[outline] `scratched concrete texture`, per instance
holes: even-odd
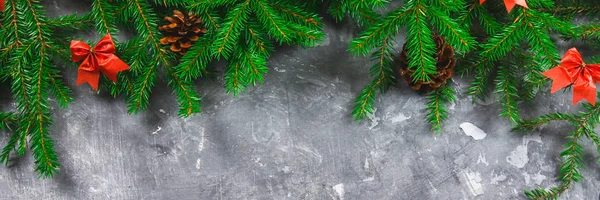
[[[472,103],[472,98],[465,94],[470,79],[458,77],[452,86],[458,91],[457,102],[449,106],[449,118],[442,133],[434,135],[424,121],[425,97],[415,93],[403,83],[387,94],[379,95],[375,104],[377,110],[370,120],[354,122],[350,115],[354,98],[369,81],[368,70],[371,63],[367,57],[355,57],[347,51],[347,44],[361,30],[348,22],[337,23],[326,17],[327,39],[319,46],[308,50],[296,47],[279,47],[269,61],[270,71],[262,84],[235,98],[225,92],[222,79],[196,82],[204,101],[203,113],[184,119],[177,117],[177,102],[164,80],[159,81],[151,96],[151,107],[137,115],[128,115],[123,98],[112,99],[104,90],[96,94],[87,86],[75,87],[76,69],[64,69],[65,81],[73,90],[76,101],[66,109],[54,108],[52,133],[63,167],[54,179],[39,179],[33,171],[34,165],[30,154],[14,159],[8,167],[0,167],[0,199],[261,199],[329,199],[352,200],[443,199],[524,199],[523,189],[555,186],[560,152],[571,127],[563,123],[551,124],[527,135],[511,132],[509,121],[498,116],[499,105],[490,101]],[[600,172],[596,150],[586,140],[583,179],[564,195],[562,199],[598,199]],[[522,104],[524,118],[529,118],[556,111],[575,112],[581,107],[571,108],[569,92],[552,96],[545,91],[531,104]],[[89,10],[90,1],[45,1],[49,15],[54,16]],[[467,121],[486,133],[470,131],[478,140],[466,134],[459,126]],[[0,106],[3,110],[14,106],[8,97],[2,97]],[[0,144],[6,144],[9,135],[0,133]],[[99,37],[83,33],[82,37],[95,41]],[[561,43],[560,48],[563,53],[571,45]],[[223,71],[223,62],[213,66]],[[2,93],[7,94],[8,88],[3,84]],[[398,47],[404,42],[401,36],[398,40]]]

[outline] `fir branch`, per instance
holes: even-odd
[[[195,113],[200,113],[202,105],[202,100],[196,91],[192,81],[190,80],[181,79],[181,77],[176,74],[174,67],[169,64],[163,64],[167,72],[168,85],[170,85],[176,93],[177,99],[180,103],[179,116],[184,117],[188,117]],[[163,60],[163,63],[170,63],[166,60]],[[166,59],[164,56],[160,59]]]
[[[579,172],[583,168],[582,164],[583,154],[583,148],[579,143],[580,139],[583,134],[585,128],[580,126],[572,135],[566,138],[572,140],[567,143],[566,149],[560,154],[563,158],[560,171],[561,175],[559,179],[563,182],[558,187],[554,187],[548,190],[542,189],[540,188],[529,191],[525,191],[525,193],[529,198],[534,199],[556,199],[571,187],[573,182],[579,182],[583,178]]]
[[[488,39],[488,41],[482,45],[481,57],[488,58],[493,61],[496,61],[505,56],[515,47],[517,46],[522,38],[525,31],[521,21],[519,21],[509,25],[495,35]]]
[[[48,128],[52,122],[50,118],[49,108],[47,100],[48,95],[45,89],[49,83],[46,74],[50,67],[50,59],[47,51],[50,44],[48,32],[48,28],[41,26],[45,23],[44,15],[37,3],[32,0],[25,0],[26,7],[27,11],[24,18],[29,19],[34,23],[28,24],[31,34],[35,38],[32,42],[40,42],[32,48],[30,48],[28,54],[37,56],[31,62],[32,69],[31,86],[28,94],[32,100],[32,106],[28,114],[28,120],[34,121],[30,134],[31,146],[37,167],[36,170],[42,177],[49,177],[58,171],[59,165],[57,155],[54,149],[53,141],[49,136]]]
[[[236,60],[238,59],[232,59],[234,60],[230,60],[225,72],[225,78],[224,76],[225,84],[225,88],[227,89],[227,93],[233,94],[233,96],[237,96],[240,93],[244,91],[244,89],[249,85],[246,81],[241,78],[245,76],[244,72],[241,68],[241,64]]]
[[[90,13],[91,18],[95,20],[94,25],[96,31],[102,35],[109,34],[113,36],[117,36],[118,30],[114,27],[116,27],[116,17],[113,13],[118,13],[116,7],[112,5],[109,1],[101,0],[93,0],[92,5],[92,9]]]
[[[407,21],[407,42],[406,47],[408,50],[407,57],[411,58],[408,62],[408,68],[416,71],[412,74],[412,78],[416,81],[422,81],[427,82],[431,81],[430,74],[435,74],[437,70],[433,56],[435,53],[435,44],[432,38],[432,30],[428,27],[425,13],[427,13],[426,6],[422,0],[417,0],[408,5],[411,9],[413,13],[409,17]]]
[[[488,90],[488,86],[491,78],[494,71],[493,65],[486,59],[480,59],[477,63],[473,64],[470,68],[474,68],[476,72],[474,81],[473,81],[471,86],[468,89],[468,94],[473,96],[473,103],[475,103],[477,99],[484,101],[486,100]]]
[[[175,67],[177,76],[179,76],[188,81],[196,79],[201,76],[203,77],[207,75],[206,67],[212,59],[212,53],[209,48],[213,45],[214,38],[209,35],[204,35],[206,36],[200,38],[197,42],[197,45],[193,45],[191,49],[182,57],[180,63]]]
[[[5,131],[10,131],[12,126],[18,122],[18,115],[14,114],[16,113],[8,112],[0,112],[0,130]]]
[[[544,115],[537,118],[538,119],[530,120],[524,120],[519,122],[513,129],[515,131],[523,132],[528,131],[533,131],[539,127],[540,126],[546,124],[548,124],[553,121],[564,121],[575,122],[577,118],[573,115],[556,112],[558,113],[553,113]]]
[[[254,0],[252,6],[254,11],[257,17],[262,24],[265,29],[268,33],[281,43],[289,43],[291,40],[290,36],[286,33],[290,32],[289,27],[285,25],[284,20],[278,15],[276,13],[275,9],[263,0]]]
[[[536,119],[522,121],[512,130],[519,131],[532,131],[541,125],[549,123],[553,121],[567,121],[576,128],[571,135],[567,136],[568,141],[565,146],[565,150],[561,154],[562,160],[558,178],[562,183],[558,186],[548,189],[539,188],[524,192],[530,199],[555,199],[572,187],[573,182],[580,182],[583,178],[579,171],[583,168],[583,147],[579,143],[584,136],[591,140],[597,145],[600,153],[600,139],[593,130],[600,121],[600,106],[593,106],[588,103],[582,105],[588,111],[577,114],[552,113],[542,116]],[[600,92],[597,96],[600,97]]]
[[[303,24],[314,28],[318,28],[322,26],[323,25],[318,22],[321,20],[319,16],[314,13],[310,13],[296,7],[289,6],[288,7],[286,3],[277,2],[279,3],[268,3],[269,6],[276,9],[276,10],[280,11],[281,16],[285,18],[288,21],[292,21],[299,24]]]
[[[466,31],[462,29],[460,25],[453,20],[450,16],[438,9],[433,7],[428,10],[431,12],[431,21],[434,26],[439,27],[440,34],[445,37],[450,45],[454,47],[456,51],[464,53],[468,52],[474,48],[475,42],[474,38],[469,35]]]
[[[377,89],[378,87],[381,93],[386,92],[390,85],[395,84],[395,79],[393,70],[391,67],[394,55],[393,46],[393,41],[390,35],[390,37],[385,38],[380,48],[372,54],[372,60],[376,60],[378,62],[370,68],[370,75],[376,78],[363,89],[358,97],[356,98],[354,107],[352,114],[356,120],[359,120],[368,117],[368,115],[373,114],[373,103],[376,96]]]
[[[502,103],[501,114],[499,115],[509,119],[511,124],[518,124],[520,120],[519,112],[517,106],[517,100],[519,97],[517,93],[516,72],[516,68],[509,66],[500,66],[499,69],[497,79],[495,80],[496,86],[495,93],[500,94],[499,101],[501,105]]]
[[[247,0],[243,3],[239,4],[230,10],[222,26],[223,28],[218,31],[216,38],[213,45],[212,50],[217,56],[222,56],[228,59],[234,50],[235,45],[239,38],[248,17],[248,11],[250,4],[250,0]]]
[[[385,15],[381,21],[381,22],[371,26],[366,30],[360,33],[358,37],[350,42],[350,51],[351,51],[357,54],[361,54],[366,55],[373,48],[377,46],[390,35],[395,36],[399,31],[401,26],[405,24],[407,20],[407,16],[414,13],[413,10],[408,10],[403,8],[399,8]]]
[[[450,82],[443,86],[434,90],[430,93],[428,97],[429,101],[427,104],[426,110],[428,111],[427,117],[427,121],[432,125],[431,130],[438,134],[442,129],[442,122],[448,118],[446,107],[445,109],[446,104],[450,103],[455,101],[455,91],[449,86]]]

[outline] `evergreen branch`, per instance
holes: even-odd
[[[0,112],[0,130],[5,131],[9,131],[11,128],[11,126],[18,122],[18,115],[14,114],[16,113],[8,112]]]
[[[573,182],[579,182],[583,178],[579,172],[583,168],[582,164],[583,154],[583,147],[578,143],[581,137],[584,133],[582,132],[588,131],[581,125],[571,136],[566,137],[571,140],[567,145],[566,149],[561,153],[561,157],[564,159],[561,165],[560,173],[561,175],[559,179],[563,182],[558,187],[554,187],[548,190],[545,190],[540,188],[529,191],[525,191],[525,193],[529,198],[534,199],[556,199],[571,187]]]
[[[588,103],[582,105],[588,112],[580,112],[579,115],[556,113],[545,115],[533,120],[527,120],[521,122],[513,129],[517,131],[531,131],[541,125],[554,121],[558,121],[562,120],[570,122],[576,128],[571,135],[566,138],[571,140],[566,145],[566,149],[560,154],[563,159],[559,173],[559,179],[562,183],[558,187],[553,187],[547,190],[540,188],[524,192],[530,199],[556,199],[570,188],[571,188],[573,182],[580,182],[583,178],[579,171],[583,168],[583,148],[579,143],[582,137],[584,136],[590,139],[599,147],[598,151],[600,152],[600,139],[594,131],[595,126],[600,122],[600,106],[593,106]]]
[[[525,120],[518,123],[513,129],[515,131],[523,132],[528,131],[533,131],[540,126],[546,124],[548,124],[553,121],[564,121],[575,122],[577,118],[573,115],[560,113],[561,112],[556,112],[558,113],[553,113],[544,115],[533,120]]]
[[[245,71],[243,74],[247,75],[246,79],[248,83],[255,85],[258,83],[263,83],[264,75],[267,73],[268,69],[266,66],[266,59],[263,55],[251,52],[245,48],[241,53],[244,55],[240,55],[238,62],[240,62],[241,66],[244,67]]]
[[[399,32],[401,26],[405,24],[406,18],[409,15],[415,12],[412,10],[408,10],[400,8],[389,13],[382,19],[380,23],[371,26],[366,30],[361,33],[357,38],[351,41],[350,46],[350,51],[359,54],[366,54],[379,44],[386,38],[391,35],[393,36]]]
[[[272,3],[268,3],[268,5],[275,9],[279,11],[284,15],[281,16],[286,17],[287,22],[288,21],[293,21],[300,24],[308,25],[312,27],[317,28],[323,26],[318,22],[321,20],[317,15],[313,13],[309,13],[297,8],[292,6],[288,6],[287,7],[285,3],[278,3],[276,4]]]
[[[55,97],[56,97],[58,105],[62,108],[67,108],[68,104],[68,103],[73,102],[73,98],[71,97],[72,93],[70,89],[69,88],[65,86],[64,82],[61,80],[62,76],[61,76],[57,73],[50,73],[50,72],[46,74],[50,82],[50,88]]]
[[[117,13],[116,8],[109,3],[109,1],[101,0],[94,0],[92,3],[92,9],[90,13],[92,17],[95,21],[94,25],[98,33],[103,35],[107,34],[111,34],[112,36],[116,36],[118,32],[116,28],[116,21],[115,17],[112,13]]]
[[[10,157],[10,153],[15,149],[18,144],[19,140],[21,137],[23,133],[19,131],[15,131],[10,137],[7,144],[4,146],[0,154],[0,163],[7,165],[9,164]]]
[[[454,21],[445,13],[435,8],[430,8],[431,16],[430,18],[433,25],[439,28],[440,34],[446,38],[450,45],[454,47],[456,51],[465,53],[469,51],[474,48],[475,40],[466,31],[462,29],[460,25]]]
[[[175,67],[177,76],[183,77],[184,80],[188,81],[193,80],[201,76],[207,76],[206,67],[212,59],[212,52],[210,52],[210,48],[213,44],[214,38],[207,35],[203,36],[196,42],[197,44],[192,46],[192,47],[181,59],[180,63]]]
[[[51,120],[49,116],[49,112],[47,98],[48,95],[45,90],[45,86],[49,84],[45,73],[48,69],[49,61],[48,55],[46,51],[48,42],[48,31],[46,27],[41,27],[44,23],[45,19],[42,18],[42,14],[33,0],[25,0],[27,5],[28,12],[26,17],[32,19],[34,23],[30,24],[32,31],[31,35],[36,37],[35,41],[40,42],[40,45],[36,45],[31,51],[38,51],[36,52],[29,52],[33,55],[37,54],[37,62],[32,62],[33,72],[31,88],[34,88],[27,93],[33,98],[29,119],[34,122],[31,131],[31,146],[37,167],[36,170],[41,176],[46,177],[51,176],[58,171],[59,164],[57,156],[54,150],[53,140],[49,137],[47,127],[51,125]]]
[[[502,26],[498,21],[494,19],[486,9],[481,5],[477,5],[475,8],[477,13],[478,13],[479,22],[484,28],[487,34],[491,35],[495,35],[500,27]]]
[[[493,73],[494,69],[490,63],[484,58],[480,60],[469,68],[475,68],[476,72],[475,79],[472,83],[472,86],[468,88],[468,94],[473,96],[473,103],[478,99],[485,101],[487,96],[489,81]]]
[[[463,27],[467,30],[470,30],[472,22],[472,19],[475,17],[473,13],[474,12],[477,5],[479,5],[479,2],[473,1],[470,6],[467,7],[469,8],[460,13],[458,20],[458,25],[459,27]]]
[[[87,27],[91,24],[92,20],[90,19],[91,15],[87,14],[81,15],[82,16],[78,16],[75,14],[70,14],[72,15],[67,15],[55,18],[49,19],[46,24],[50,29],[55,30],[59,29],[70,30],[79,30]]]
[[[488,39],[488,41],[482,45],[483,50],[480,55],[485,58],[489,58],[491,60],[496,61],[507,54],[511,50],[518,45],[523,35],[524,31],[521,20],[511,24],[506,27],[500,32],[494,36]]]
[[[208,28],[209,32],[215,32],[218,30],[219,30],[221,22],[222,21],[218,14],[213,11],[209,12],[204,12],[200,13],[199,17],[200,17]]]
[[[427,117],[427,121],[432,125],[431,130],[436,132],[436,134],[440,132],[442,128],[442,124],[444,120],[448,119],[446,107],[445,109],[444,106],[449,103],[455,101],[455,91],[450,87],[448,82],[443,86],[432,91],[430,93],[428,97],[429,101],[427,104],[426,110],[428,111]]]
[[[243,70],[240,69],[241,65],[237,60],[238,59],[234,59],[229,61],[229,63],[226,69],[224,80],[225,80],[225,88],[227,89],[227,93],[230,93],[236,96],[241,92],[245,91],[244,90],[247,86],[248,85],[246,81],[241,78],[245,76]]]
[[[495,93],[498,93],[500,95],[499,102],[503,105],[500,116],[507,117],[510,121],[511,125],[519,123],[520,117],[516,101],[519,97],[517,93],[516,72],[515,67],[505,66],[500,66],[498,74],[496,81],[496,88]]]
[[[391,65],[394,56],[393,47],[393,41],[390,35],[389,37],[385,38],[380,48],[372,54],[372,59],[378,62],[370,68],[370,75],[375,78],[372,82],[365,87],[355,101],[354,110],[353,108],[352,114],[356,120],[367,118],[369,114],[373,114],[373,103],[376,96],[377,89],[378,87],[381,93],[386,92],[389,86],[395,84],[395,79]]]
[[[409,59],[408,64],[408,68],[416,71],[412,74],[412,78],[416,81],[422,81],[427,82],[431,81],[430,74],[435,74],[437,70],[433,56],[435,53],[435,44],[432,38],[432,33],[427,24],[425,14],[427,11],[425,5],[421,4],[421,0],[413,2],[415,5],[409,5],[414,8],[412,14],[407,22],[408,29],[407,34],[407,43],[406,47],[408,50],[407,54]]]
[[[290,31],[287,25],[286,27],[284,20],[280,18],[280,16],[276,14],[275,9],[264,2],[261,2],[264,0],[255,0],[252,6],[259,20],[270,35],[277,39],[280,43],[285,42],[290,42],[291,38],[286,33]]]
[[[195,113],[200,113],[202,105],[202,100],[198,94],[195,90],[195,86],[193,84],[190,80],[181,79],[176,73],[176,71],[169,63],[164,56],[160,58],[163,60],[163,64],[166,70],[170,86],[176,91],[177,95],[177,99],[180,104],[179,116],[184,117],[188,117]]]
[[[253,47],[254,47],[254,51],[261,54],[265,56],[269,56],[270,52],[274,51],[273,45],[270,41],[266,39],[265,34],[263,34],[262,28],[258,25],[254,23],[249,23],[247,26],[247,31],[245,35],[247,36],[246,41],[248,46],[252,48]]]
[[[234,43],[239,39],[240,33],[244,26],[247,20],[248,14],[247,10],[250,4],[250,0],[247,0],[243,3],[239,4],[232,9],[227,16],[222,26],[225,27],[218,31],[216,38],[213,45],[212,50],[217,56],[222,56],[228,59],[234,50]]]
[[[356,97],[354,108],[351,114],[354,116],[355,120],[358,120],[366,118],[371,114],[373,114],[374,110],[373,103],[374,105],[374,100],[376,96],[377,89],[381,83],[382,79],[374,79],[373,82],[366,85],[357,98]]]

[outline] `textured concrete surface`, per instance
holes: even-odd
[[[562,142],[570,129],[566,124],[553,124],[527,136],[511,132],[507,120],[497,117],[499,106],[491,102],[471,103],[471,98],[464,94],[469,80],[457,77],[458,101],[449,108],[451,118],[445,124],[445,131],[435,137],[424,122],[424,97],[416,94],[403,84],[385,95],[380,95],[376,103],[377,110],[371,120],[353,122],[350,113],[354,98],[369,80],[367,76],[370,63],[366,57],[355,58],[346,51],[347,43],[359,30],[349,25],[327,23],[328,39],[321,46],[308,50],[297,48],[279,48],[270,61],[270,71],[263,85],[253,88],[236,98],[226,94],[222,85],[223,80],[198,82],[197,86],[205,101],[204,113],[185,119],[178,118],[175,98],[162,80],[153,92],[149,109],[137,115],[128,115],[123,98],[113,99],[107,93],[96,94],[87,86],[75,87],[76,70],[65,69],[67,84],[73,88],[76,101],[66,109],[54,109],[52,133],[63,165],[60,174],[52,179],[37,179],[31,155],[18,158],[8,167],[0,167],[0,199],[278,199],[338,199],[342,200],[401,199],[524,199],[522,190],[555,185]],[[590,145],[586,145],[584,180],[564,195],[564,199],[597,199],[600,186],[600,170],[597,151]],[[531,117],[554,111],[575,112],[577,108],[571,108],[569,94],[551,96],[545,92],[531,105],[523,105],[525,116]],[[88,1],[57,1],[48,3],[49,14],[70,13],[88,7]],[[465,128],[480,129],[486,133],[470,132],[468,136],[460,128],[461,123]],[[0,106],[4,110],[12,105],[4,96]],[[7,134],[0,134],[0,144],[6,144]],[[214,65],[222,70],[223,63]],[[562,51],[570,46],[565,44]]]

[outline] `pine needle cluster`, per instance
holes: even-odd
[[[16,104],[16,111],[0,113],[0,130],[13,132],[7,144],[0,153],[0,163],[8,163],[13,152],[19,155],[24,154],[28,148],[32,150],[37,172],[43,177],[51,176],[56,173],[60,166],[57,155],[54,149],[54,142],[50,136],[49,128],[52,124],[50,98],[56,101],[59,107],[66,108],[69,102],[73,101],[70,89],[65,86],[56,61],[69,59],[68,43],[69,39],[58,33],[65,30],[79,29],[89,22],[89,15],[80,16],[70,15],[51,19],[47,17],[44,10],[37,0],[6,0],[5,5],[5,11],[2,15],[2,25],[0,29],[0,80],[10,85],[12,97]]]
[[[277,45],[300,45],[304,47],[313,46],[325,36],[321,19],[316,13],[314,3],[290,0],[116,0],[112,1],[92,0],[90,13],[68,15],[50,19],[46,17],[43,7],[38,0],[7,0],[5,12],[2,16],[1,38],[0,77],[2,81],[10,82],[13,98],[17,104],[16,112],[0,112],[0,130],[13,132],[10,138],[0,155],[0,162],[8,164],[12,151],[21,156],[30,147],[35,158],[36,170],[42,177],[50,177],[58,172],[60,165],[48,128],[52,123],[49,98],[55,99],[59,106],[66,108],[68,103],[73,101],[70,89],[65,86],[55,61],[70,63],[69,42],[72,38],[73,30],[95,30],[99,36],[110,34],[117,45],[117,56],[131,66],[131,70],[119,73],[116,84],[102,75],[100,92],[107,91],[113,96],[124,95],[127,102],[128,112],[134,114],[147,108],[152,91],[158,79],[164,79],[172,89],[179,104],[179,116],[186,117],[201,111],[202,100],[194,84],[195,79],[211,76],[215,70],[208,67],[211,61],[223,58],[229,63],[224,73],[225,87],[229,93],[237,95],[247,87],[262,82],[267,71],[267,60]],[[200,17],[208,31],[191,48],[182,58],[160,43],[161,34],[158,29],[164,16],[169,16],[173,9],[185,10]],[[133,31],[136,35],[126,41],[117,41],[120,30]]]
[[[543,125],[556,121],[565,121],[575,128],[565,139],[564,149],[560,155],[562,159],[558,180],[562,181],[560,185],[547,189],[538,188],[533,190],[525,191],[525,194],[532,199],[556,199],[570,188],[572,187],[574,182],[580,182],[583,178],[580,172],[583,168],[584,156],[583,148],[581,144],[586,138],[595,145],[600,153],[600,136],[594,130],[600,122],[600,105],[593,106],[588,103],[583,104],[585,110],[576,114],[567,114],[558,112],[545,115],[532,120],[525,120],[518,123],[514,129],[515,131],[526,132],[533,131]],[[600,93],[597,97],[600,98]]]
[[[361,33],[350,45],[350,51],[363,55],[372,52],[379,52],[382,47],[388,46],[390,38],[405,30],[409,64],[409,68],[416,71],[413,75],[414,81],[429,81],[431,75],[436,73],[434,46],[431,36],[440,35],[448,40],[449,44],[456,50],[459,61],[456,71],[463,75],[472,75],[475,79],[468,90],[474,101],[484,101],[492,94],[502,106],[499,115],[508,119],[513,125],[520,121],[518,103],[523,102],[531,102],[540,90],[547,86],[547,81],[540,73],[558,65],[560,60],[559,53],[555,44],[556,36],[566,39],[585,39],[598,42],[597,24],[593,23],[577,26],[571,21],[577,16],[593,16],[597,8],[587,1],[578,4],[571,1],[535,0],[527,0],[530,10],[518,6],[507,14],[502,1],[488,1],[482,5],[477,0],[457,0],[449,1],[427,0],[406,0],[402,6],[387,13]],[[365,118],[373,112],[373,103],[375,99],[375,88],[381,87],[380,91],[385,92],[394,81],[393,73],[392,62],[388,61],[386,65],[375,65],[371,71],[381,71],[380,76],[376,73],[370,73],[376,79],[368,84],[357,98],[353,113],[356,119]],[[432,91],[426,108],[429,112],[427,119],[432,125],[433,130],[439,131],[443,120],[448,118],[443,106],[454,99],[453,92]],[[377,69],[377,66],[385,66],[385,70]],[[448,90],[448,86],[438,90]],[[390,55],[391,60],[396,55]]]
[[[321,19],[311,7],[309,3],[289,0],[201,0],[190,3],[187,7],[191,12],[198,13],[214,21],[209,26],[210,32],[204,36],[204,41],[193,47],[181,60],[181,64],[177,66],[179,74],[189,79],[193,79],[202,74],[207,63],[214,59],[224,58],[228,62],[224,77],[226,90],[234,95],[244,91],[245,87],[262,83],[267,70],[267,60],[273,51],[275,45],[300,45],[304,47],[312,46],[325,37],[322,27]],[[223,15],[218,11],[224,10]]]
[[[404,2],[404,5],[389,12],[381,17],[350,43],[350,50],[358,55],[365,55],[373,52],[372,57],[378,61],[371,69],[371,75],[375,79],[365,87],[356,99],[354,109],[352,113],[356,119],[362,119],[373,113],[373,104],[377,90],[384,92],[396,82],[392,64],[395,56],[395,49],[393,48],[394,38],[402,30],[406,30],[406,47],[409,59],[408,68],[414,70],[413,79],[417,81],[431,82],[431,75],[437,73],[436,62],[434,57],[436,52],[433,36],[441,34],[460,56],[476,48],[476,39],[469,34],[467,27],[460,25],[460,21],[455,16],[466,8],[466,2],[460,0],[448,1],[426,0],[409,0]],[[431,111],[426,119],[433,124],[433,130],[440,130],[442,121],[447,118],[444,106],[455,98],[451,87],[445,86],[430,93],[427,110]],[[368,5],[378,5],[379,1],[366,1]],[[372,10],[378,8],[376,6],[372,6]]]

